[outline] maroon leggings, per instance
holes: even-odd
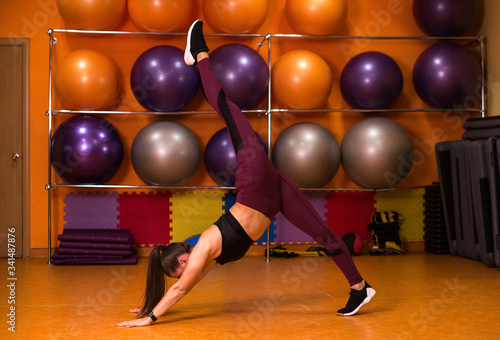
[[[299,229],[309,235],[317,242],[325,247],[332,258],[344,274],[351,286],[363,280],[356,267],[345,244],[332,229],[327,226],[310,202],[290,179],[275,168],[264,151],[255,132],[246,118],[238,107],[226,97],[217,78],[214,74],[208,57],[197,64],[201,77],[203,87],[207,99],[225,122],[231,137],[239,167],[236,174],[237,202],[263,213],[272,221],[279,210],[294,225]]]

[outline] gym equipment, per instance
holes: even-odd
[[[350,59],[343,69],[340,78],[340,87],[342,95],[345,100],[352,108],[361,109],[389,109],[399,97],[403,88],[403,75],[397,63],[389,56],[380,52],[371,51],[361,53]]]
[[[277,169],[286,174],[298,187],[320,187],[328,183],[336,174],[340,165],[340,149],[337,140],[329,130],[318,124],[305,122],[295,124],[286,128],[278,137],[275,142],[273,147],[272,160]]]
[[[142,53],[133,64],[130,76],[130,84],[134,95],[138,102],[145,108],[152,111],[173,112],[179,111],[191,102],[197,94],[200,82],[199,74],[196,68],[186,65],[184,61],[184,52],[177,47],[165,45],[159,45],[151,48]]]
[[[72,117],[64,121],[56,130],[51,141],[51,163],[53,168],[58,175],[66,181],[75,184],[102,184],[111,179],[121,165],[123,158],[123,143],[115,127],[108,121],[102,118],[95,116],[82,115]]]
[[[481,260],[487,267],[500,266],[500,237],[498,207],[499,177],[498,154],[499,140],[497,136],[487,136],[491,126],[496,127],[500,122],[499,117],[489,117],[480,119],[468,119],[463,126],[466,130],[463,136],[464,140],[436,143],[436,156],[445,211],[445,222],[450,235],[449,240],[451,254],[475,260]],[[478,139],[471,138],[470,131],[474,131]]]
[[[457,43],[453,42],[443,41],[434,44],[423,51],[417,59],[413,68],[413,81],[414,87],[419,97],[428,105],[434,108],[444,109],[461,108],[470,106],[470,102],[474,102],[478,96],[477,92],[481,87],[481,69],[480,62],[472,52],[465,47]]]
[[[293,109],[315,109],[323,107],[326,103],[331,92],[333,80],[331,69],[323,58],[317,54],[313,52],[305,50],[295,50],[286,53],[280,57],[273,66],[272,71],[272,90],[273,98],[281,107]]]
[[[252,109],[259,105],[267,95],[268,81],[268,68],[266,63],[259,53],[247,46],[242,44],[233,43],[220,46],[211,52],[210,57],[213,70],[228,98],[232,101],[242,110]]]
[[[458,255],[458,249],[457,230],[455,227],[459,222],[455,221],[454,206],[454,187],[453,174],[451,166],[452,159],[451,150],[451,146],[453,142],[440,142],[435,145],[435,152],[437,161],[440,184],[441,196],[443,201],[444,215],[447,232],[450,255]]]
[[[71,52],[62,59],[60,63],[56,65],[54,77],[54,90],[62,105],[65,109],[74,110],[104,110],[110,108],[118,96],[120,88],[119,81],[119,73],[117,67],[111,59],[105,55],[97,51],[84,49]]]
[[[371,223],[369,223],[367,229],[371,231],[373,247],[369,252],[370,255],[399,255],[404,254],[404,251],[399,234],[399,221],[400,217],[397,212],[392,211],[390,212],[376,212],[372,214]]]
[[[128,0],[127,4],[129,16],[134,24],[140,29],[145,31],[160,32],[185,32],[191,23],[194,6],[194,0]]]
[[[55,265],[68,264],[137,264],[137,258],[136,253],[132,246],[134,240],[128,229],[64,229],[62,234],[58,235],[61,244],[56,248],[52,258]]]
[[[329,251],[323,247],[318,246],[314,246],[310,247],[305,251],[289,250],[281,246],[277,246],[269,249],[269,257],[276,257],[293,258],[299,256],[332,256],[340,254],[343,251],[339,249],[334,251]],[[267,248],[264,255],[267,257]]]
[[[414,0],[413,5],[413,15],[416,22],[420,29],[426,34],[432,36],[442,36],[446,37],[461,36],[467,32],[472,26],[475,20],[477,13],[477,0]]]
[[[300,34],[319,35],[331,35],[335,33],[345,25],[348,9],[347,0],[287,0],[285,6],[285,14],[288,22],[294,31]]]
[[[172,186],[185,184],[196,172],[201,160],[201,151],[196,137],[191,130],[179,122],[164,120],[150,123],[141,129],[135,137],[131,149],[131,159],[134,170],[139,177],[145,182],[152,185],[157,185]]]
[[[214,31],[224,33],[253,33],[258,30],[265,20],[268,12],[269,0],[240,0],[236,1],[228,0],[204,0],[202,3],[202,9],[206,22]]]
[[[449,254],[448,236],[446,230],[446,226],[444,212],[439,183],[434,183],[431,185],[426,187],[424,197],[425,201],[424,220],[425,232],[424,230],[425,247],[425,251],[436,254]]]
[[[497,209],[492,206],[492,187],[493,193],[496,197],[496,178],[490,178],[489,170],[492,160],[487,158],[494,151],[493,147],[497,140],[495,137],[490,137],[488,146],[486,140],[475,140],[468,143],[468,160],[470,168],[470,186],[472,195],[471,214],[474,219],[475,233],[468,236],[478,239],[475,243],[474,254],[477,260],[481,259],[484,264],[489,267],[495,266],[493,228],[493,211]]]
[[[350,128],[344,137],[341,144],[342,166],[348,177],[355,183],[361,187],[375,189],[394,187],[405,179],[411,170],[413,163],[413,144],[406,130],[396,122],[384,117],[371,117],[360,121]]]
[[[126,11],[126,0],[56,0],[59,13],[68,26],[73,29],[106,30],[112,29],[122,22]]]
[[[205,166],[210,177],[220,186],[235,186],[235,178],[238,167],[235,151],[227,128],[222,128],[211,137],[206,146],[204,153],[204,158]],[[267,152],[267,148],[264,142],[260,136],[256,134],[263,148]]]

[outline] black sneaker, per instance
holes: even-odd
[[[191,26],[188,32],[187,41],[184,58],[186,65],[196,65],[197,63],[196,56],[201,52],[208,52],[209,50],[206,44],[203,33],[203,22],[200,20],[196,20]]]
[[[345,307],[337,311],[337,315],[342,316],[349,316],[353,315],[357,313],[361,307],[368,303],[375,294],[376,292],[369,284],[365,282],[365,287],[360,290],[351,289],[350,293],[350,297]]]

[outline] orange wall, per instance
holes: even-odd
[[[22,1],[1,1],[0,6],[0,37],[27,37],[31,38],[30,81],[31,218],[31,248],[43,248],[47,246],[47,193],[44,187],[47,182],[48,159],[48,120],[45,113],[48,108],[48,79],[49,41],[46,32],[47,28],[67,28],[57,12],[54,0],[26,0]],[[351,56],[366,50],[378,50],[390,55],[397,61],[403,72],[405,83],[402,96],[395,105],[396,108],[419,108],[426,107],[416,95],[411,83],[411,74],[413,63],[423,49],[432,42],[410,41],[287,39],[273,38],[272,63],[276,61],[279,55],[294,49],[310,49],[324,57],[332,69],[334,76],[334,86],[328,102],[328,108],[347,108],[336,85],[342,69]],[[461,125],[463,118],[456,114],[407,112],[403,113],[379,114],[395,120],[405,127],[414,142],[416,156],[413,171],[402,185],[407,186],[426,185],[438,179],[433,149],[435,143],[445,139],[459,139],[462,133]],[[136,57],[149,47],[162,44],[174,45],[184,49],[184,37],[107,36],[86,36],[71,34],[57,34],[58,42],[55,46],[54,65],[70,51],[82,48],[93,48],[110,56],[117,64],[121,72],[123,85],[122,100],[118,109],[131,110],[143,110],[132,95],[127,76]],[[393,36],[399,35],[408,36],[422,35],[412,17],[411,0],[348,0],[349,10],[346,28],[338,34],[347,35]],[[355,123],[368,115],[357,113],[310,114],[306,114],[277,116],[272,125],[273,141],[285,127],[300,121],[315,121],[329,128],[340,143],[346,131]],[[222,122],[213,115],[203,116],[198,115],[178,118],[195,132],[203,149],[212,133],[222,127]],[[294,33],[289,26],[284,15],[284,0],[270,0],[270,7],[266,21],[258,31],[262,33]],[[156,117],[150,116],[117,116],[109,118],[117,127],[123,137],[126,153],[130,148],[133,138],[138,130]],[[142,184],[130,166],[130,158],[127,154],[123,164],[112,182],[124,184]],[[57,233],[62,232],[62,199],[68,190],[54,190],[53,210],[54,214],[54,243]],[[212,49],[222,44],[236,42],[248,44],[256,49],[267,61],[267,48],[257,48],[257,39],[209,38]],[[189,185],[215,185],[201,166]],[[327,187],[356,187],[341,170]],[[251,121],[255,129],[266,139],[266,118],[251,117]],[[210,109],[200,93],[188,109]],[[128,31],[137,30],[126,16],[118,29]],[[195,0],[198,4],[192,17],[202,17],[201,0]],[[59,116],[55,120],[57,125],[67,117]],[[54,109],[61,109],[55,99]]]

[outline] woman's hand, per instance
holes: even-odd
[[[141,312],[141,308],[133,308],[128,311],[131,313],[137,313],[137,314]]]
[[[142,318],[129,321],[122,322],[118,324],[118,326],[123,327],[134,327],[147,326],[151,325],[153,321],[149,317],[146,317]]]

